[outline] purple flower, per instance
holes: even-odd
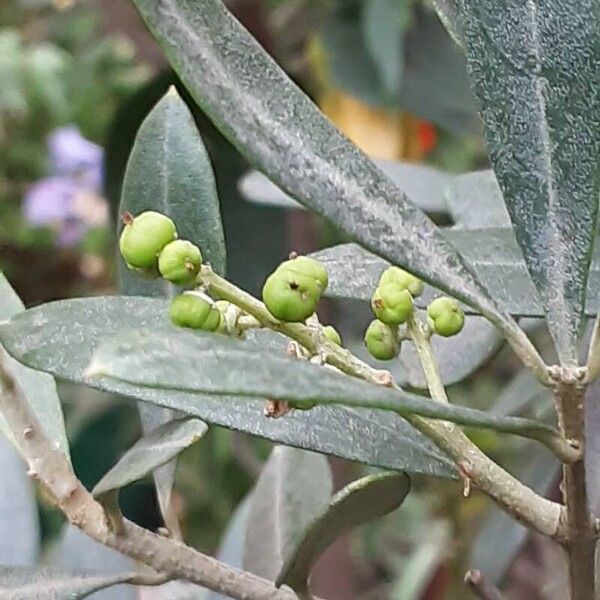
[[[23,200],[22,211],[26,220],[34,227],[50,227],[56,231],[56,242],[62,246],[71,246],[79,242],[90,228],[105,225],[108,219],[108,209],[105,199],[100,196],[102,184],[102,148],[83,138],[75,127],[65,127],[53,131],[48,140],[48,146],[52,168],[54,174],[37,182],[30,187]]]
[[[53,130],[48,139],[48,146],[51,167],[54,174],[72,176],[82,180],[82,184],[87,186],[96,193],[100,192],[102,184],[102,171],[103,151],[101,147],[85,139],[75,126],[67,126]]]

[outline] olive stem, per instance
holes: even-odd
[[[453,424],[408,414],[405,419],[432,440],[454,460],[460,473],[464,475],[495,501],[502,508],[522,523],[548,536],[558,537],[560,533],[559,525],[563,507],[542,497],[516,479],[477,448],[458,427]],[[273,317],[262,302],[215,273],[208,266],[203,266],[197,278],[197,284],[206,286],[211,294],[221,299],[230,301],[258,320],[263,326],[288,336],[306,348],[313,354],[323,356],[326,362],[346,373],[373,383],[396,387],[389,372],[374,369],[347,350],[320,336],[318,330],[301,323],[285,323]],[[436,398],[441,401],[442,386],[436,369],[431,370],[435,362],[429,349],[430,357],[426,361]],[[424,329],[420,329],[421,333],[417,335],[422,353],[429,346]]]

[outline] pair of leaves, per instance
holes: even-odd
[[[399,507],[410,489],[410,479],[402,473],[387,473],[370,475],[352,483],[331,497],[332,487],[331,472],[324,456],[281,446],[274,449],[249,499],[248,523],[245,535],[243,568],[273,581],[278,585],[288,585],[301,594],[307,591],[309,575],[317,559],[338,536],[346,530],[386,514]]]
[[[218,425],[243,431],[282,443],[303,447],[383,467],[446,477],[455,477],[454,466],[431,442],[399,416],[382,411],[344,407],[318,407],[310,411],[295,411],[284,419],[274,420],[263,416],[264,401],[155,389],[110,379],[86,379],[83,374],[89,363],[99,340],[111,338],[128,328],[143,330],[171,329],[168,335],[182,333],[169,325],[167,304],[164,300],[145,298],[107,297],[63,301],[44,305],[28,311],[26,319],[1,326],[0,340],[23,362],[36,365],[63,378],[180,411]],[[278,350],[283,356],[286,345],[282,337]],[[217,343],[222,337],[215,334],[210,343]],[[266,341],[262,338],[257,342],[264,347]]]
[[[152,110],[141,125],[128,161],[123,183],[119,214],[129,212],[135,215],[152,210],[168,215],[175,221],[180,239],[190,239],[201,248],[204,260],[210,263],[217,272],[224,273],[226,260],[225,244],[215,180],[209,157],[189,110],[173,86]],[[120,289],[123,294],[169,298],[177,291],[163,279],[147,280],[127,268],[123,260],[119,260]],[[175,478],[176,460],[155,469],[154,476],[159,504],[167,526],[176,536],[179,528],[171,507],[171,493]],[[175,418],[177,414],[168,409],[140,403],[139,410],[143,430],[146,434]]]

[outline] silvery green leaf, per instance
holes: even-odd
[[[106,297],[63,301],[41,306],[26,313],[28,318],[20,324],[14,322],[0,326],[0,338],[20,360],[55,373],[62,378],[172,409],[176,409],[211,423],[246,432],[284,444],[306,448],[386,468],[446,477],[455,477],[454,465],[430,441],[398,415],[379,410],[327,406],[317,407],[310,411],[294,411],[281,420],[264,417],[264,399],[245,399],[148,388],[108,379],[85,379],[83,374],[100,339],[113,337],[126,328],[157,330],[170,327],[167,301],[148,298]],[[266,347],[264,339],[259,342]]]
[[[311,570],[321,554],[347,529],[358,526],[395,510],[400,506],[410,489],[410,480],[404,473],[381,473],[364,477],[349,484],[332,497],[319,515],[312,521],[296,544],[293,552],[289,554],[276,579],[276,585],[287,585],[300,593],[306,591]]]
[[[244,541],[243,568],[264,578],[274,581],[283,566],[293,554],[305,531],[323,510],[327,504],[332,492],[332,481],[330,469],[326,458],[321,455],[284,446],[275,446],[250,496],[247,528]]]
[[[68,457],[69,451],[62,410],[54,379],[48,375],[27,367],[7,356],[7,365],[10,372],[22,389],[27,400],[49,439]],[[23,304],[4,275],[0,271],[0,321],[9,319],[24,310]],[[11,431],[4,417],[0,413],[0,431],[18,447],[18,442],[14,439]],[[0,352],[4,351],[0,347]]]
[[[96,485],[93,491],[94,496],[98,497],[112,491],[117,490],[145,477],[158,467],[167,463],[183,451],[201,439],[209,428],[203,421],[193,418],[185,418],[171,421],[160,426],[149,433],[136,442],[124,455],[119,461]]]
[[[485,127],[489,154],[529,272],[538,292],[561,363],[574,364],[579,360],[577,343],[582,321],[592,249],[594,243],[600,188],[600,72],[597,65],[600,58],[600,4],[595,0],[564,2],[560,0],[461,0],[461,20],[469,70]]]

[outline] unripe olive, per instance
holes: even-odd
[[[431,302],[427,308],[428,322],[433,332],[444,337],[449,337],[458,334],[462,329],[464,325],[464,313],[455,299],[447,297],[440,297]]]
[[[262,292],[263,301],[271,314],[278,319],[288,322],[302,322],[315,312],[320,298],[320,290],[319,286],[314,278],[295,271],[278,269],[268,277],[263,287]]]
[[[413,311],[413,304],[410,292],[394,283],[388,283],[378,287],[375,291],[372,298],[371,305],[374,313],[379,320],[389,325],[398,325],[407,321]]]
[[[316,280],[320,288],[321,293],[328,287],[328,273],[324,266],[318,261],[306,256],[299,256],[282,263],[278,268],[278,270],[285,271],[289,271],[311,277]]]
[[[161,275],[166,279],[178,285],[188,285],[193,282],[200,269],[202,262],[202,257],[199,248],[192,243],[186,240],[175,240],[166,245],[159,254],[158,261],[158,267]]]
[[[390,360],[397,356],[400,348],[400,344],[397,333],[397,327],[388,325],[376,319],[372,321],[366,330],[364,340],[369,353],[375,358],[379,360]]]
[[[330,341],[339,346],[342,346],[342,342],[341,337],[337,330],[333,326],[330,325],[323,327],[323,333]]]
[[[202,326],[202,329],[208,331],[217,331],[221,323],[222,316],[219,310],[213,307],[211,309]]]
[[[165,246],[178,237],[175,225],[171,219],[160,213],[152,211],[147,211],[130,220],[123,229],[119,240],[120,251],[127,264],[135,268],[147,268],[152,266],[156,263],[158,255]]]
[[[213,309],[210,302],[194,293],[185,293],[172,299],[170,309],[170,317],[173,324],[177,326],[195,329],[205,329],[205,324],[208,319],[210,314]]]
[[[410,273],[396,266],[391,266],[384,271],[381,276],[379,282],[380,287],[389,284],[395,284],[402,289],[407,289],[413,297],[419,296],[423,291],[424,287],[424,283],[419,279]]]

